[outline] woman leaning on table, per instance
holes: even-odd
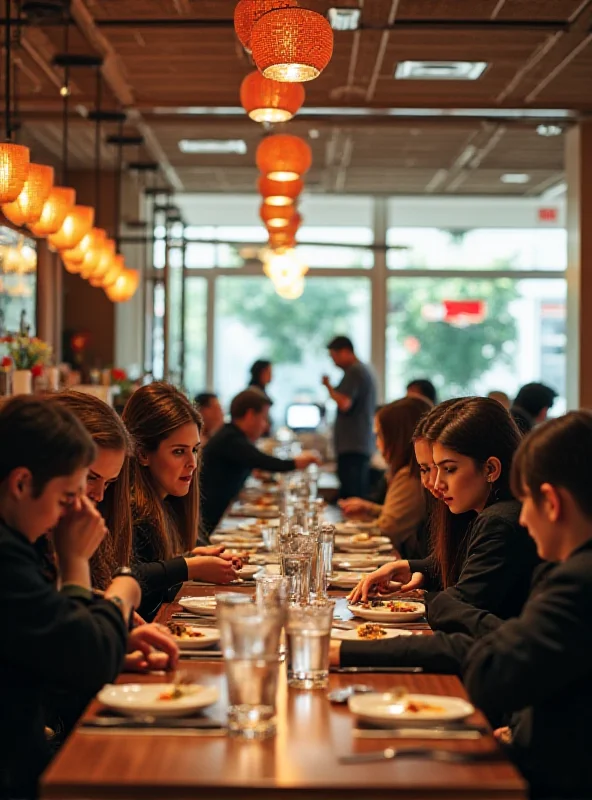
[[[520,435],[511,417],[497,402],[482,398],[469,398],[452,405],[436,423],[437,435],[426,432],[426,436],[433,439],[433,458],[437,471],[435,488],[452,514],[460,514],[472,511],[477,515],[453,547],[449,549],[450,528],[439,519],[440,528],[436,533],[434,554],[424,561],[398,561],[386,565],[362,580],[350,595],[351,602],[365,600],[394,580],[403,584],[402,589],[445,587],[427,603],[431,627],[452,631],[473,628],[479,615],[491,614],[503,620],[519,614],[529,593],[533,572],[539,562],[532,542],[519,523],[520,505],[513,497],[509,485],[511,461],[520,441]],[[369,644],[354,642],[344,644],[339,654],[342,665],[369,664],[388,656],[390,642]],[[413,664],[421,667],[421,648],[425,646],[420,640]],[[398,651],[399,639],[393,641],[393,652]],[[438,627],[439,613],[445,623]]]
[[[134,441],[134,454],[130,461],[133,528],[133,569],[143,587],[143,596],[139,614],[149,621],[154,619],[162,603],[173,600],[181,584],[190,578],[220,584],[226,584],[236,579],[237,559],[223,554],[224,547],[196,547],[199,523],[199,485],[201,417],[185,395],[166,382],[156,382],[139,389],[130,397],[123,412],[123,420]]]
[[[350,498],[340,501],[339,505],[347,516],[367,516],[376,519],[376,525],[382,534],[390,539],[397,552],[407,557],[418,550],[417,533],[425,517],[425,506],[420,479],[411,468],[411,461],[413,456],[412,435],[420,419],[430,408],[429,404],[420,397],[407,397],[383,407],[377,414],[375,423],[377,447],[388,465],[387,490],[384,503],[380,505],[361,498]]]

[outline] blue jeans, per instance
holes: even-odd
[[[358,453],[346,453],[338,456],[337,461],[337,472],[340,483],[340,498],[357,497],[366,498],[369,490],[370,472],[370,456]]]

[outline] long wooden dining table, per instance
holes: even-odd
[[[507,759],[471,764],[428,761],[418,757],[364,764],[347,765],[339,763],[339,756],[387,748],[424,746],[459,751],[498,753],[498,746],[490,731],[477,740],[432,741],[419,738],[402,741],[389,738],[366,739],[353,737],[356,720],[346,705],[331,705],[324,690],[308,691],[289,689],[285,680],[280,680],[277,713],[277,736],[263,741],[244,741],[228,736],[225,731],[131,730],[76,728],[41,780],[41,797],[53,800],[185,800],[198,797],[202,800],[333,800],[380,800],[394,797],[404,800],[512,800],[528,797],[525,782]],[[368,673],[360,676],[330,673],[329,690],[362,682],[382,693],[400,685],[413,692],[467,698],[461,682],[454,676],[427,674],[392,674]],[[227,696],[223,661],[204,658],[180,661],[180,667],[201,685],[215,685],[221,694],[218,702],[205,713],[214,720],[226,718]],[[227,588],[185,583],[179,595],[206,596]],[[121,674],[118,683],[163,682],[172,678],[152,675]],[[165,623],[182,608],[175,603],[162,607],[158,620]],[[467,721],[487,728],[486,721],[479,711]],[[101,705],[94,700],[83,718],[95,716]],[[232,591],[253,592],[253,587],[236,587]],[[345,592],[330,592],[339,600]]]

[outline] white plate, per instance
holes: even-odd
[[[178,600],[179,605],[185,610],[196,615],[207,616],[215,616],[217,602],[215,596],[207,596],[203,597],[183,597]]]
[[[335,587],[347,589],[354,588],[368,573],[354,572],[333,572],[329,580],[329,584]]]
[[[238,572],[238,576],[244,580],[249,580],[253,578],[257,573],[261,571],[261,566],[249,564],[245,564]]]
[[[359,636],[356,629],[347,630],[337,629],[331,629],[331,638],[343,641],[357,641],[370,642],[381,641],[402,636],[411,636],[413,632],[403,629],[385,629],[386,634],[378,639],[367,639]]]
[[[379,555],[370,553],[353,554],[348,557],[339,554],[333,558],[333,565],[340,570],[350,570],[357,571],[368,570],[373,571],[382,565],[390,562],[394,560],[392,557]]]
[[[386,543],[378,544],[373,542],[369,543],[352,543],[340,545],[338,549],[346,553],[356,553],[360,552],[375,553],[381,553],[393,551],[393,547],[391,543]]]
[[[379,535],[379,530],[375,521],[370,522],[352,521],[345,521],[347,522],[336,523],[335,527],[337,535],[351,535],[360,532],[367,532],[372,535],[374,534]]]
[[[239,535],[229,534],[213,534],[210,538],[211,542],[215,544],[227,544],[234,547],[241,546],[241,545],[248,548],[256,548],[263,545],[262,539],[249,536],[243,533]]]
[[[193,692],[174,700],[160,700],[158,696],[172,688],[172,684],[158,683],[160,684],[139,684],[107,685],[97,694],[97,699],[106,706],[121,713],[134,716],[144,714],[154,716],[188,715],[217,701],[219,696],[218,689],[214,686],[203,686],[195,685]]]
[[[359,605],[348,605],[348,609],[356,616],[374,622],[410,622],[419,619],[425,615],[425,605],[414,601],[395,601],[398,602],[405,602],[405,604],[414,607],[414,611],[390,611],[386,605],[390,601],[383,601],[385,604],[383,608],[364,608]]]
[[[214,628],[201,628],[197,626],[189,625],[186,626],[196,632],[203,634],[196,638],[187,639],[174,636],[172,637],[177,644],[180,650],[202,650],[218,642],[220,638],[220,631]]]
[[[264,524],[259,524],[256,522],[247,522],[241,523],[237,526],[240,530],[255,534],[260,536],[262,529],[266,527],[273,528],[281,526],[279,518],[271,518],[264,521]]]
[[[432,695],[410,694],[399,700],[396,695],[388,693],[368,693],[350,696],[348,703],[350,711],[361,719],[378,724],[394,725],[400,722],[409,725],[416,725],[420,726],[425,723],[461,721],[476,711],[471,704],[460,698]],[[426,703],[435,708],[415,712],[406,710],[409,702]]]
[[[275,505],[269,506],[258,506],[251,504],[244,504],[244,505],[237,507],[234,512],[237,516],[249,516],[264,519],[270,519],[279,518],[279,506]]]

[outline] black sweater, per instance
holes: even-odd
[[[432,628],[446,633],[463,632],[472,637],[478,637],[492,630],[502,621],[520,614],[529,593],[535,567],[539,564],[535,546],[525,530],[518,523],[520,504],[514,500],[500,502],[490,506],[477,516],[467,529],[459,578],[456,585],[436,594],[428,603],[428,618]],[[449,638],[442,633],[429,637],[403,637],[377,642],[343,642],[341,649],[341,662],[342,666],[391,664],[421,666],[435,672],[459,672],[459,656]],[[409,561],[412,571],[422,571],[428,561]]]
[[[512,753],[518,765],[531,784],[533,797],[592,798],[592,761],[590,757],[592,706],[592,541],[590,541],[548,572],[541,590],[529,599],[520,617],[502,624],[494,633],[477,641],[465,657],[463,666],[464,682],[471,698],[490,718],[495,717],[501,708],[505,713],[514,713]]]
[[[201,475],[201,524],[203,532],[207,536],[213,532],[231,502],[239,493],[252,470],[257,469],[273,472],[284,472],[293,471],[296,467],[294,460],[279,459],[261,452],[248,438],[245,433],[232,423],[227,423],[208,442],[204,448]]]
[[[119,610],[109,601],[58,592],[44,573],[44,564],[32,544],[23,536],[0,522],[0,599],[3,609],[2,636],[3,644],[0,654],[0,797],[27,797],[33,795],[39,776],[49,761],[50,753],[44,732],[43,698],[52,691],[67,691],[85,696],[88,702],[104,684],[114,680],[120,670],[126,650],[127,628]]]
[[[182,583],[188,579],[187,562],[183,556],[179,556],[166,560],[159,560],[154,545],[154,526],[150,521],[142,520],[133,522],[133,557],[132,570],[142,589],[142,600],[138,612],[147,622],[151,622],[155,617],[164,602],[171,602],[175,597]]]

